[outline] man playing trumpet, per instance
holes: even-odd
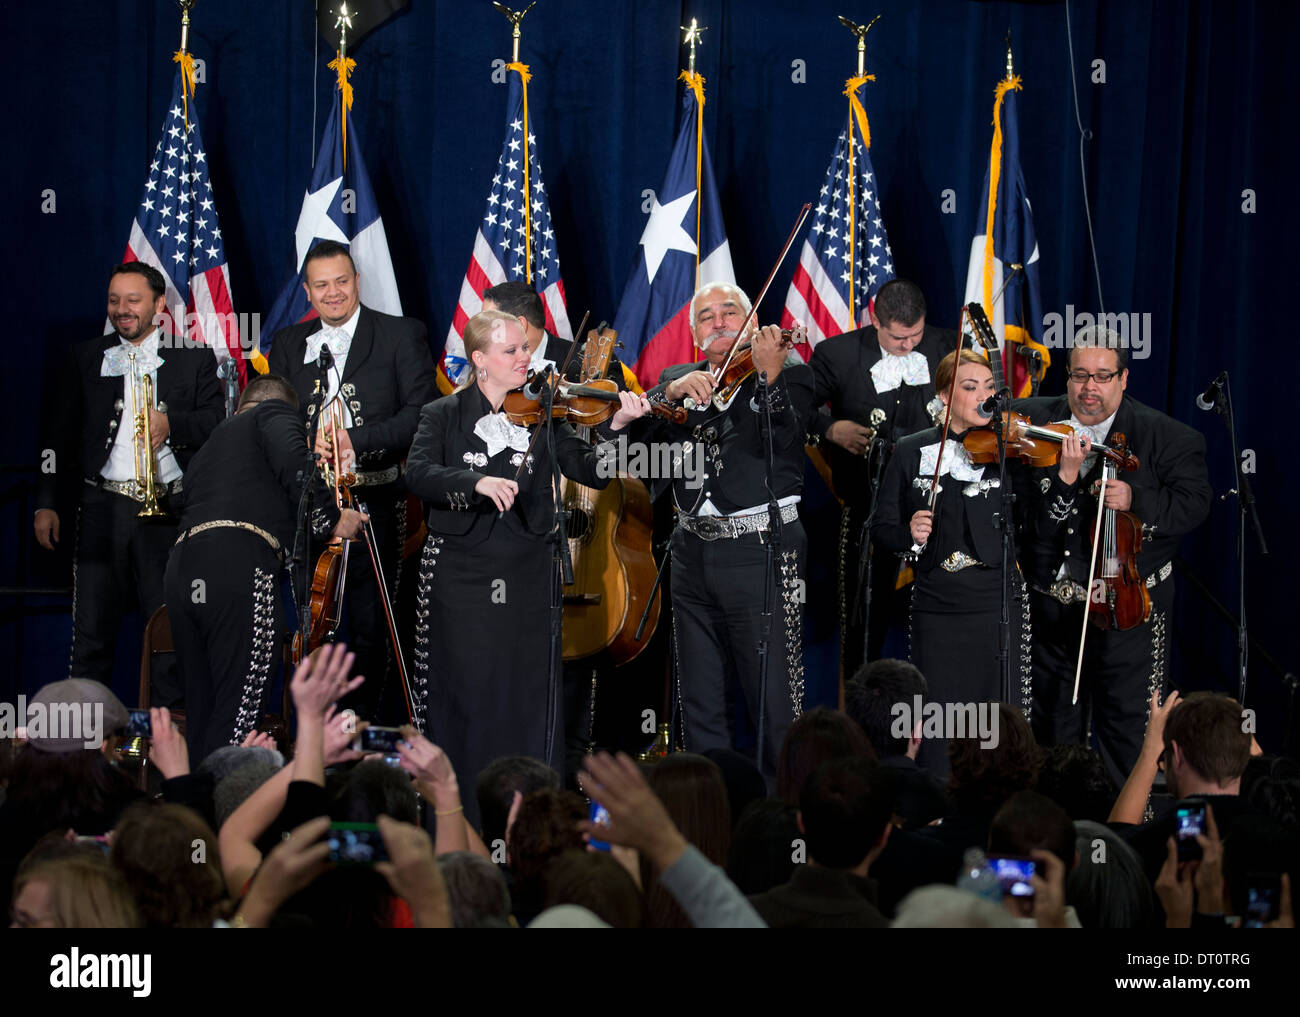
[[[176,525],[168,515],[172,499],[179,494],[186,464],[225,414],[213,351],[205,347],[191,348],[158,324],[166,319],[166,282],[157,269],[137,261],[115,266],[109,279],[108,316],[115,332],[75,345],[44,409],[34,529],[38,544],[51,551],[61,538],[62,521],[76,505],[78,522],[74,555],[73,638],[70,675],[111,683],[114,649],[123,614],[137,605],[146,621],[163,602],[163,574]],[[153,706],[171,706],[181,699],[181,682],[169,674],[155,674]],[[158,515],[144,514],[151,485]]]

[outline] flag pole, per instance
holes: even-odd
[[[533,285],[532,259],[533,237],[531,212],[529,128],[527,93],[527,84],[530,77],[528,67],[520,62],[521,21],[538,1],[534,0],[526,7],[516,12],[498,1],[494,0],[493,6],[503,13],[512,24],[512,60],[508,68],[520,73],[523,102],[523,122],[522,127],[523,149],[523,217],[525,232],[525,273],[528,284]]]
[[[340,31],[340,39],[335,59],[326,66],[336,71],[337,83],[341,98],[341,126],[343,166],[346,171],[347,159],[347,129],[349,113],[353,103],[353,89],[348,77],[356,65],[355,61],[347,56],[347,32],[353,28],[352,20],[356,12],[348,11],[346,0],[337,10],[337,18],[334,27]]]
[[[194,57],[188,52],[188,40],[190,24],[190,11],[198,0],[177,0],[182,13],[181,34],[180,46],[173,56],[173,62],[179,63],[182,74],[182,92],[184,111],[184,118],[187,130],[189,126],[188,111],[188,99],[194,94],[195,82]]]
[[[700,240],[703,198],[702,183],[703,105],[704,105],[703,78],[696,73],[696,46],[702,44],[702,34],[708,28],[699,25],[697,18],[692,18],[689,26],[678,26],[685,34],[683,44],[689,45],[688,67],[686,72],[679,76],[695,92],[697,103],[696,146],[696,217],[695,290],[699,290]]]
[[[847,82],[845,91],[850,101],[850,116],[848,145],[849,163],[848,186],[849,201],[848,248],[846,261],[850,275],[848,290],[848,308],[850,319],[855,326],[858,320],[855,305],[856,282],[854,275],[856,252],[856,177],[852,120],[856,112],[864,138],[864,145],[869,148],[870,142],[865,112],[856,96],[856,89],[869,80],[874,80],[874,75],[868,76],[865,72],[865,35],[883,15],[878,15],[867,24],[860,25],[843,16],[838,16],[839,21],[851,30],[857,40],[857,75]]]

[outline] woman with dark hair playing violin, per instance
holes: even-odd
[[[468,782],[493,758],[521,754],[549,761],[562,749],[556,689],[548,689],[553,524],[552,465],[545,436],[511,422],[501,410],[508,394],[526,383],[530,357],[526,338],[514,315],[488,310],[470,319],[463,338],[472,373],[466,384],[449,396],[424,406],[404,477],[409,490],[425,502],[429,534],[420,560],[413,681],[427,711],[426,734],[435,739]],[[599,470],[600,453],[581,440],[567,423],[555,422],[555,451],[562,473],[590,487],[604,488],[609,472]],[[617,431],[650,410],[645,398],[622,391],[607,430]],[[464,797],[466,811],[475,811],[473,794]]]
[[[910,631],[911,660],[927,679],[930,700],[940,704],[993,702],[1003,700],[1001,660],[1002,536],[995,519],[1001,508],[998,465],[974,465],[961,439],[974,429],[987,425],[977,409],[996,390],[989,365],[982,356],[967,350],[945,356],[935,372],[936,391],[950,410],[947,441],[942,442],[939,426],[902,438],[885,473],[871,536],[879,547],[916,560]],[[1011,649],[1014,705],[1029,710],[1031,692],[1029,619],[1022,578],[1013,563],[1011,577]],[[948,772],[945,743],[925,731],[918,762],[940,777]],[[1008,466],[1008,484],[1024,472]],[[931,498],[938,466],[938,496]],[[923,718],[911,717],[912,726]]]

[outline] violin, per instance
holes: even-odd
[[[1034,467],[1049,467],[1058,464],[1063,440],[1076,432],[1066,423],[1034,424],[1025,415],[1005,410],[1002,417],[1007,460],[1016,460]],[[988,425],[968,430],[962,441],[972,465],[998,463],[999,449],[998,437],[991,421]],[[1116,445],[1094,444],[1090,448],[1121,470],[1132,471],[1137,470],[1141,462],[1124,446],[1124,436],[1117,434],[1115,438]]]
[[[714,406],[720,409],[730,401],[744,382],[757,372],[753,360],[752,337],[736,343],[722,367],[712,372],[716,385],[713,400]],[[795,345],[808,342],[806,328],[800,324],[790,329],[782,329],[780,333],[780,346],[787,351]]]
[[[608,420],[617,410],[620,404],[618,384],[613,380],[606,378],[593,379],[581,384],[572,383],[554,375],[550,380],[554,390],[551,400],[551,415],[553,419],[565,421],[576,426],[594,427]],[[541,398],[530,398],[522,388],[506,393],[502,408],[508,420],[517,426],[532,427],[541,422],[544,412]],[[651,402],[651,412],[680,424],[687,420],[686,408],[663,402]],[[537,373],[530,371],[526,387],[536,381]]]

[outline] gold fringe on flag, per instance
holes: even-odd
[[[330,69],[336,71],[338,88],[341,94],[342,114],[342,123],[341,127],[342,139],[343,165],[346,170],[347,148],[347,131],[348,117],[353,104],[353,89],[349,80],[349,76],[356,66],[356,61],[349,57],[344,57],[341,52],[336,52],[336,58],[326,66]]]
[[[856,208],[855,191],[856,177],[852,125],[850,121],[849,154],[849,215],[848,230],[849,242],[847,262],[850,275],[848,291],[849,297],[848,308],[851,320],[856,326],[857,320],[854,302],[855,286],[853,275],[855,260],[856,230],[855,226]],[[849,98],[852,118],[856,121],[866,149],[870,149],[870,138],[869,125],[864,107],[856,91],[867,82],[876,80],[874,75],[860,75],[847,80],[844,94]]]
[[[533,276],[531,268],[531,254],[533,243],[531,225],[531,194],[529,182],[530,177],[529,128],[527,85],[532,78],[528,65],[518,62],[513,62],[507,65],[507,70],[512,70],[520,74],[522,93],[523,111],[523,206],[525,234],[526,280],[532,286]]]
[[[696,245],[695,268],[695,290],[699,289],[700,241],[700,230],[702,207],[702,151],[703,129],[703,110],[705,102],[704,86],[705,80],[702,75],[689,71],[682,71],[678,80],[684,81],[694,92],[697,104],[696,206]]]
[[[993,113],[993,125],[994,129],[989,164],[989,184],[983,269],[983,305],[990,317],[994,314],[993,303],[994,219],[1001,172],[1002,142],[1001,108],[1006,94],[1011,90],[1022,90],[1020,76],[1011,76],[999,82],[995,94],[995,103]]]
[[[188,114],[188,98],[194,94],[195,88],[195,64],[194,57],[186,50],[177,50],[173,56],[173,62],[179,63],[182,74],[182,83],[184,114],[187,130],[189,125]]]

